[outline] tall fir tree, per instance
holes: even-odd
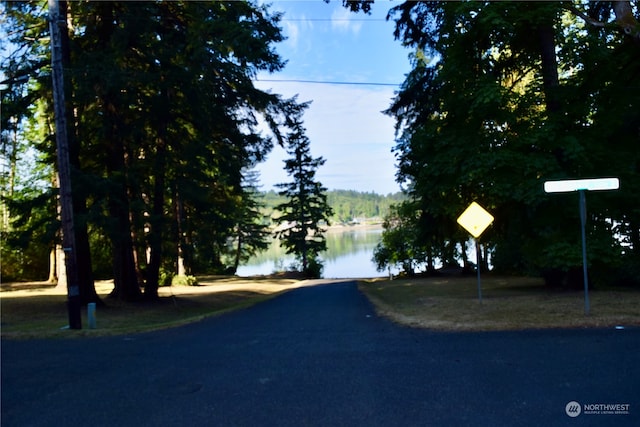
[[[301,265],[302,273],[309,277],[320,277],[322,266],[318,258],[319,253],[326,250],[325,225],[329,225],[329,219],[333,213],[327,202],[326,189],[316,178],[317,169],[324,164],[325,160],[321,157],[316,158],[312,157],[310,149],[310,141],[305,134],[305,129],[302,122],[302,113],[309,104],[302,104],[298,112],[290,117],[291,132],[286,137],[287,152],[291,157],[284,161],[287,174],[292,178],[291,182],[278,184],[277,187],[282,189],[279,194],[288,200],[275,208],[283,214],[276,219],[279,230],[277,234],[287,252],[296,256]]]

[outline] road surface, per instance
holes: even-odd
[[[559,330],[475,333],[443,333],[402,327],[376,316],[374,309],[352,281],[297,289],[250,308],[170,330],[116,337],[18,341],[2,340],[1,427],[24,426],[277,426],[623,426],[640,425],[640,329]],[[604,408],[613,408],[621,414],[603,414]]]

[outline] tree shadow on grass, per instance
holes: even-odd
[[[67,321],[66,294],[25,294],[15,297],[2,298],[2,328],[1,333],[3,338],[15,338],[19,339],[32,338],[98,336],[129,334],[178,326],[234,310],[248,307],[277,295],[280,292],[264,293],[246,290],[221,290],[223,291],[162,296],[154,301],[127,302],[115,299],[105,298],[107,305],[98,307],[96,314],[97,329],[87,330],[87,308],[82,311],[83,330],[79,332],[61,331]]]
[[[7,291],[11,291],[26,290],[26,291],[33,290],[35,291],[45,289],[55,289],[58,284],[43,281],[39,281],[35,282],[31,281],[29,282],[14,282],[0,283],[0,290],[3,292]]]

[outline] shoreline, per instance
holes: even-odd
[[[364,230],[362,231],[371,230],[383,230],[383,224],[382,220],[374,222],[374,221],[357,224],[337,224],[331,225],[326,228],[327,232],[339,232],[355,230]]]

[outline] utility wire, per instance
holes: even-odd
[[[368,19],[364,18],[358,18],[352,19],[344,18],[346,19],[340,18],[281,18],[280,21],[297,22],[311,21],[312,22],[391,22],[387,20],[380,18],[372,18]]]
[[[294,83],[317,84],[344,85],[351,85],[374,86],[383,86],[398,87],[402,85],[398,83],[363,82],[336,81],[321,81],[313,80],[291,79],[256,79],[256,81],[261,82],[273,82]]]

